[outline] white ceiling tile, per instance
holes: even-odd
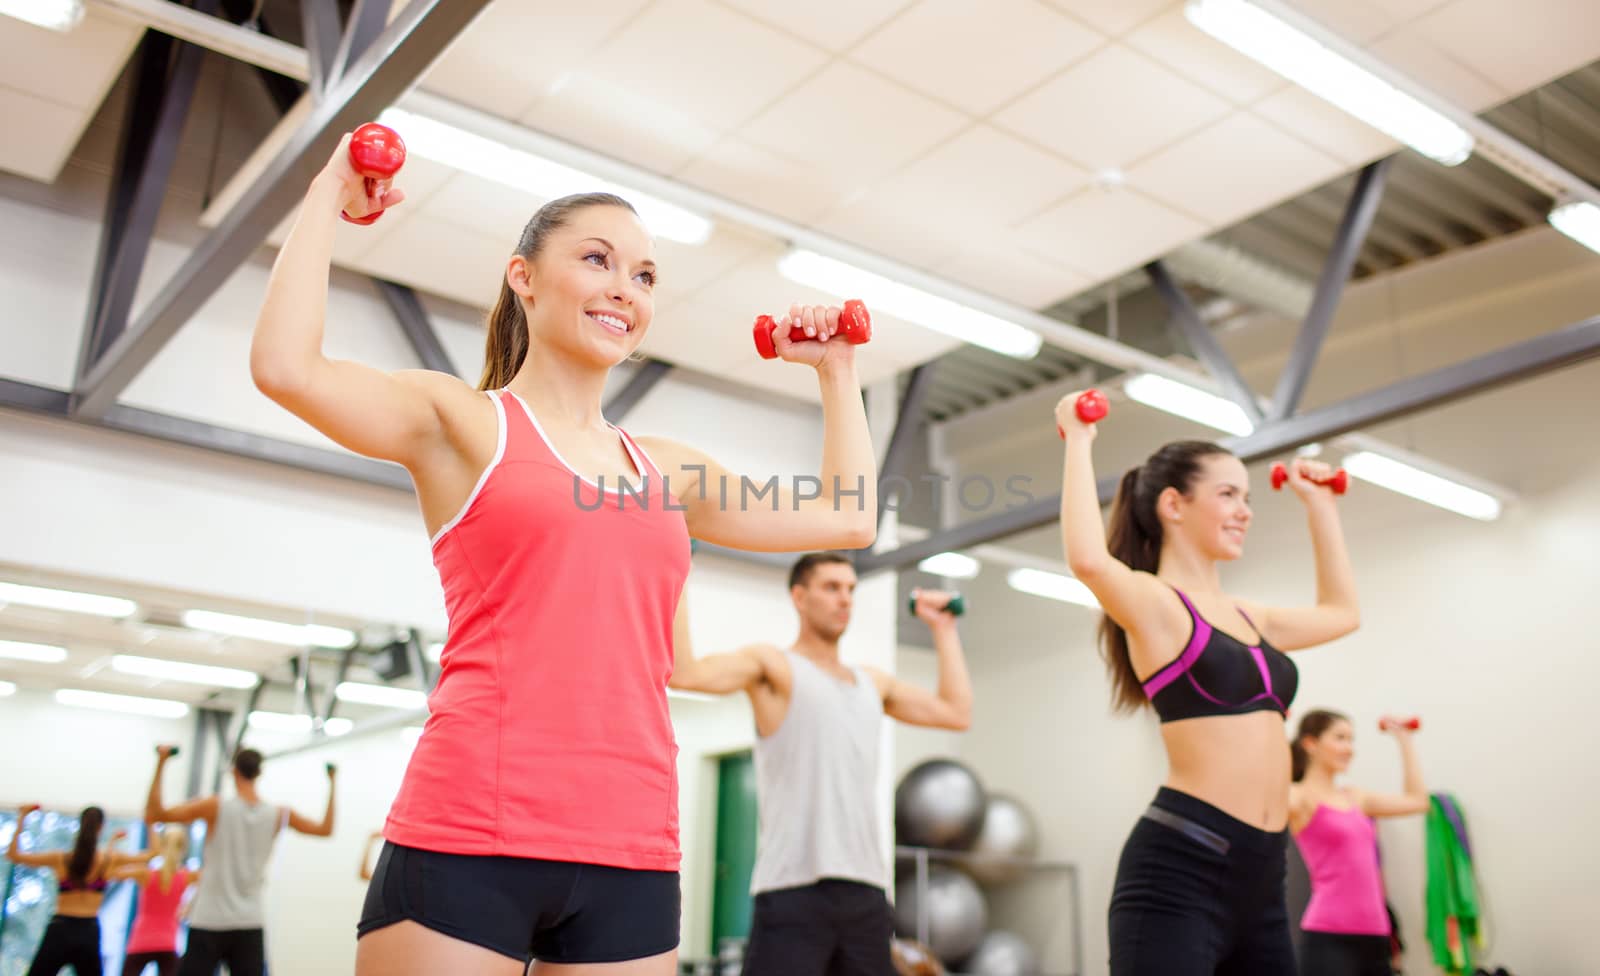
[[[1230,104],[1141,54],[1119,44],[1102,49],[998,114],[995,120],[1001,127],[1048,147],[1090,169],[1124,166],[1228,114]]]
[[[660,173],[670,172],[710,148],[721,134],[682,110],[692,103],[668,101],[580,73],[569,80],[560,90],[536,103],[516,120],[530,128],[585,147],[612,158]],[[607,121],[626,119],[626,125]]]
[[[703,245],[692,245],[659,238],[654,244],[662,283],[659,287],[684,296],[693,295],[721,280],[741,264],[764,257],[774,262],[783,251],[784,245],[767,236],[755,233],[733,225],[723,223],[717,225],[710,239]]]
[[[990,127],[979,124],[839,208],[819,223],[819,228],[918,267],[929,266],[963,248],[972,239],[998,235],[1018,221],[1084,186],[1088,174],[1059,158]]]
[[[810,162],[846,194],[915,158],[964,127],[968,120],[957,112],[854,65],[838,62],[790,93],[740,130],[739,135],[746,141]]]
[[[1177,0],[1046,0],[1050,5],[1073,15],[1105,34],[1113,36],[1122,34],[1147,20],[1163,9],[1177,5]]]
[[[944,207],[960,223],[989,227],[1005,227],[1082,187],[1090,177],[1084,170],[988,125],[980,124],[966,131],[895,174],[892,182]]]
[[[1167,12],[1140,26],[1125,37],[1124,43],[1160,62],[1180,74],[1237,103],[1247,103],[1285,86],[1289,83],[1281,76],[1209,36],[1192,25],[1179,8]]]
[[[1251,111],[1350,165],[1360,165],[1398,149],[1398,143],[1382,133],[1322,99],[1296,86],[1292,86],[1253,105]]]
[[[1140,163],[1128,172],[1129,184],[1169,205],[1225,226],[1329,179],[1345,169],[1345,164],[1242,110]]]
[[[771,0],[722,0],[727,5],[833,52],[843,52],[907,5],[908,0],[810,0],[804,3],[788,3]]]
[[[1088,276],[1045,260],[1010,242],[989,242],[970,246],[937,266],[936,271],[966,286],[1026,308],[1042,309],[1079,292],[1093,283]]]
[[[1600,4],[1590,0],[1523,0],[1510,7],[1502,0],[1455,0],[1415,21],[1417,28],[1440,48],[1466,65],[1471,65],[1510,94],[1518,94],[1600,58]]]
[[[954,251],[960,238],[971,233],[963,234],[959,227],[942,224],[937,215],[920,201],[906,204],[903,195],[893,191],[892,184],[890,189],[863,195],[850,201],[816,224],[818,230],[868,251],[910,266],[922,268],[928,267]]]
[[[1204,233],[1207,228],[1201,222],[1130,189],[1111,191],[1090,188],[1018,228],[1018,239],[1047,258],[1081,270],[1097,280],[1137,267]]]
[[[1449,101],[1472,112],[1482,111],[1506,99],[1511,93],[1500,88],[1476,69],[1463,64],[1438,48],[1415,27],[1403,27],[1371,44],[1371,53],[1419,84]]]
[[[677,171],[674,176],[690,184],[758,209],[804,224],[811,222],[850,192],[817,167],[815,159],[800,151],[792,155],[767,149],[735,136],[729,136],[718,142],[706,153]]]
[[[1400,22],[1393,14],[1367,0],[1294,0],[1292,7],[1311,20],[1349,40],[1363,45],[1395,28]]]
[[[494,301],[511,248],[507,243],[457,225],[416,214],[396,227],[353,265],[366,272],[459,301],[473,307],[485,307]]]
[[[4,86],[0,86],[0,116],[13,136],[0,141],[0,169],[48,183],[55,181],[89,119],[89,112],[71,108]]]
[[[852,60],[887,75],[904,84],[978,115],[984,115],[1098,47],[1104,39],[1078,22],[1032,0],[990,0],[979,5],[968,0],[922,0],[851,51]]]
[[[115,16],[101,14],[92,8],[74,30],[63,33],[34,26],[14,18],[0,16],[0,84],[39,96],[55,103],[90,110],[97,108],[143,34],[143,29]]]
[[[1365,0],[1365,2],[1385,12],[1398,24],[1406,23],[1450,1],[1448,0]]]
[[[589,121],[595,141],[614,138],[614,129],[647,125],[654,114],[664,111],[719,134],[731,130],[819,68],[826,60],[826,54],[769,26],[705,0],[658,0],[608,41],[550,97],[598,110]],[[613,94],[592,97],[587,88],[608,88]]]
[[[524,226],[538,208],[548,201],[547,197],[515,189],[471,174],[455,172],[419,206],[412,209],[412,214],[420,214],[430,219],[447,222],[502,242],[508,254],[514,248]]]
[[[420,81],[421,88],[513,120],[568,72],[582,66],[600,43],[635,16],[650,0],[620,0],[598,4],[577,4],[556,0],[516,0],[504,3],[491,3],[431,66]]]

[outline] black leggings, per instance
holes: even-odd
[[[31,965],[27,971],[27,976],[57,976],[61,969],[70,965],[79,976],[102,976],[102,959],[100,953],[100,930],[97,917],[79,917],[56,915],[50,921]]]
[[[177,976],[180,959],[174,950],[164,952],[149,952],[131,953],[125,958],[122,970],[122,976],[142,976],[148,964],[155,964],[157,968],[157,976]]]
[[[1123,850],[1109,912],[1110,976],[1285,976],[1296,971],[1285,901],[1286,832],[1261,831],[1194,797],[1162,787],[1151,807],[1135,826]]]
[[[1390,938],[1385,935],[1358,935],[1305,930],[1300,945],[1300,976],[1390,976],[1393,972],[1390,961]]]

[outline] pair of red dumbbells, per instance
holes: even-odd
[[[1102,392],[1096,389],[1089,389],[1080,394],[1073,407],[1079,420],[1086,424],[1094,424],[1109,414],[1108,400]],[[1326,479],[1314,480],[1314,483],[1328,487],[1336,494],[1341,495],[1348,490],[1348,476],[1345,470],[1339,469]],[[1275,462],[1270,469],[1269,476],[1273,490],[1280,490],[1288,479],[1288,468],[1281,462]],[[1064,440],[1065,432],[1058,427],[1058,433]]]
[[[406,154],[404,141],[393,129],[378,123],[367,123],[355,129],[349,145],[350,159],[354,171],[367,181],[367,192],[371,196],[377,183],[391,181],[404,165]],[[871,339],[871,318],[863,302],[853,299],[845,302],[834,338],[853,344],[864,344]],[[778,354],[772,337],[777,324],[771,316],[763,315],[756,320],[753,331],[754,342],[759,355],[765,359],[774,359]],[[374,224],[382,215],[384,210],[379,210],[359,219],[342,212],[344,220],[364,226]],[[808,337],[801,325],[793,325],[788,335],[792,342],[806,341]]]

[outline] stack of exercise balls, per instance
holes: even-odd
[[[986,890],[1016,883],[1028,872],[1026,860],[1037,854],[1039,840],[1035,819],[1016,799],[1000,794],[989,794],[972,770],[952,759],[933,759],[912,768],[900,782],[894,798],[898,845],[971,853],[970,857],[929,863],[925,905],[919,896],[917,875],[904,864],[895,888],[896,935],[917,939],[919,912],[927,911],[927,948],[952,971],[977,976],[1036,976],[1041,972],[1037,953],[1018,935],[1000,928],[992,928]]]

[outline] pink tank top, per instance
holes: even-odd
[[[140,887],[135,917],[126,948],[128,954],[143,953],[176,952],[179,921],[178,916],[183,896],[189,885],[190,876],[187,870],[180,868],[174,872],[170,886],[163,892],[160,870],[153,869]]]
[[[1391,930],[1385,903],[1374,822],[1358,808],[1338,809],[1320,804],[1305,827],[1295,837],[1311,878],[1311,896],[1302,920],[1303,930],[1356,935],[1389,935]]]
[[[599,486],[576,475],[551,445],[525,401],[505,390],[492,393],[500,434],[496,453],[462,509],[432,540],[450,624],[440,678],[429,700],[430,714],[385,825],[385,838],[399,845],[448,853],[513,856],[675,872],[679,866],[676,746],[665,690],[673,664],[672,620],[689,565],[689,538],[680,504],[668,496],[661,473],[625,432],[617,431],[641,480]]]

